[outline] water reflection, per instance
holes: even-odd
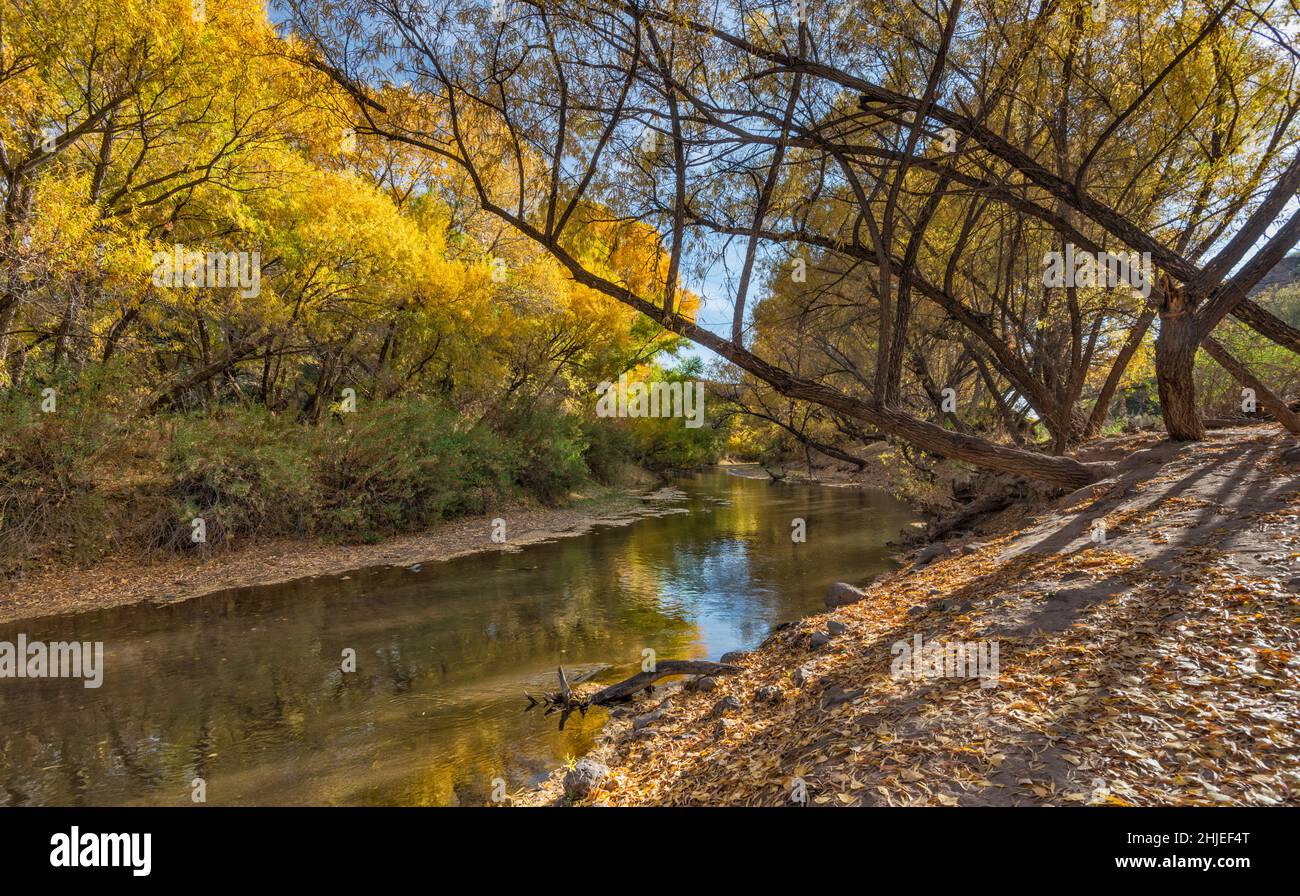
[[[472,556],[414,571],[385,569],[230,592],[167,607],[137,607],[0,626],[0,640],[13,641],[21,630],[33,639],[105,641],[105,682],[99,690],[84,689],[79,681],[0,680],[0,802],[11,804],[189,804],[193,777],[205,778],[208,804],[482,804],[498,776],[514,787],[544,774],[560,760],[587,750],[604,717],[600,711],[571,717],[562,733],[553,717],[522,713],[522,692],[553,689],[556,664],[577,670],[606,662],[616,664],[601,680],[628,675],[648,647],[662,658],[706,657],[757,644],[775,624],[819,610],[826,585],[840,578],[861,579],[888,566],[883,543],[913,518],[907,509],[878,492],[776,484],[713,472],[682,479],[686,512],[528,548],[519,553]],[[807,520],[807,543],[794,544],[789,534],[794,517]],[[339,671],[344,648],[356,650],[357,673]]]

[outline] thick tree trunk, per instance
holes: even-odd
[[[1160,332],[1156,342],[1156,372],[1162,415],[1166,430],[1171,439],[1183,441],[1200,441],[1205,435],[1204,425],[1196,407],[1194,376],[1194,362],[1199,342],[1195,318],[1183,292],[1166,282],[1163,289],[1165,300],[1160,312]]]
[[[1063,406],[1061,413],[1054,419],[1052,424],[1049,428],[1053,435],[1052,453],[1061,455],[1072,446],[1082,443],[1087,437],[1088,418],[1084,415],[1081,409],[1072,403]]]

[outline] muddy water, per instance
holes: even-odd
[[[575,672],[613,663],[597,680],[615,680],[635,671],[646,648],[663,658],[711,658],[759,643],[774,625],[820,610],[826,586],[837,579],[861,580],[889,567],[884,543],[915,517],[906,507],[875,491],[783,484],[712,471],[680,480],[680,512],[506,553],[482,554],[412,570],[384,568],[278,586],[226,592],[171,606],[141,606],[0,626],[0,641],[103,641],[103,687],[88,690],[77,680],[0,679],[0,805],[190,804],[194,778],[204,779],[207,804],[482,804],[497,777],[520,787],[588,748],[605,715],[598,709],[557,731],[557,718],[523,712],[523,692],[554,689],[557,663]],[[344,675],[339,666],[345,649],[355,650],[357,672]],[[792,542],[792,519],[806,520],[807,542]]]

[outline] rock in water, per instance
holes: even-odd
[[[719,662],[726,664],[733,664],[749,655],[750,651],[742,650],[726,652],[721,656]]]
[[[584,799],[601,786],[609,777],[610,772],[607,766],[589,758],[583,758],[577,762],[575,766],[566,773],[563,784],[566,797],[575,800]]]
[[[858,602],[865,597],[865,592],[848,583],[838,582],[830,585],[825,598],[827,608],[833,608]]]

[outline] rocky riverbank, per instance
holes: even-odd
[[[1118,466],[1114,477],[1049,504],[1009,509],[974,533],[917,552],[910,565],[861,589],[838,589],[828,612],[781,628],[737,662],[744,670],[701,687],[660,689],[615,712],[600,744],[582,761],[514,800],[522,804],[665,805],[1164,805],[1294,805],[1300,801],[1300,452],[1276,427],[1220,430],[1203,444],[1183,445],[1146,438],[1146,448]]]

